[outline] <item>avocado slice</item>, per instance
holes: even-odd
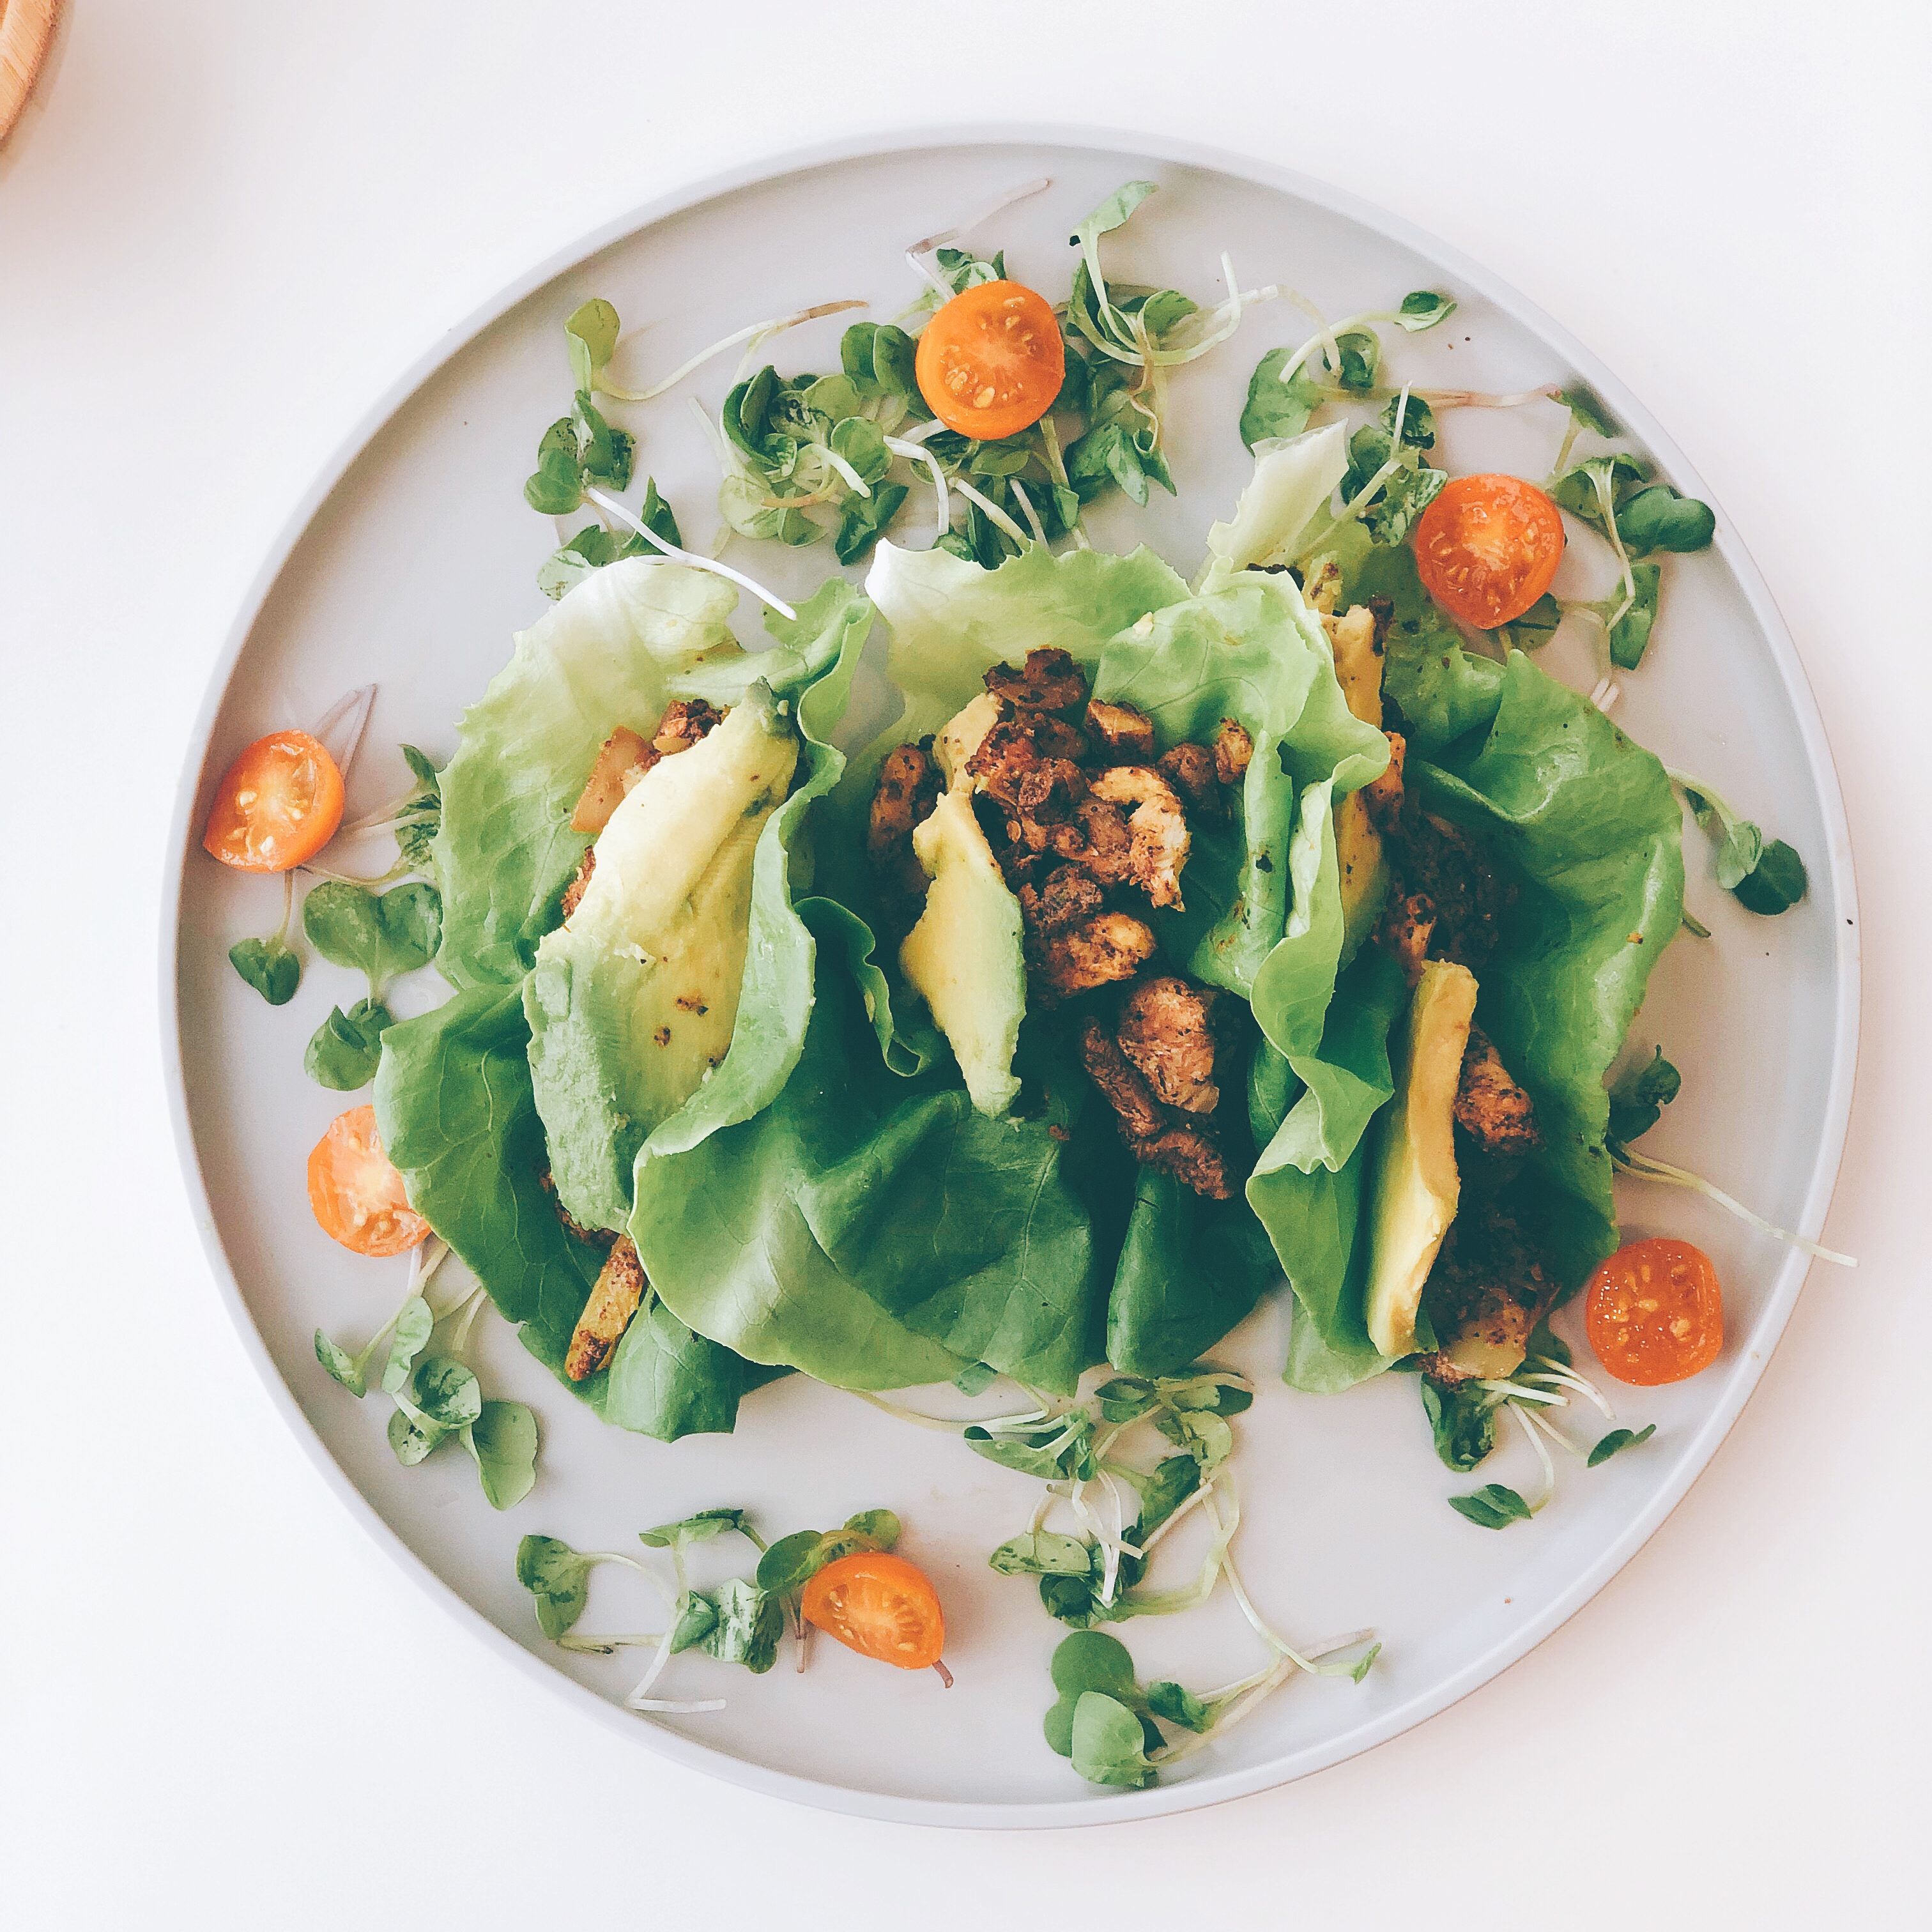
[[[1409,1354],[1416,1346],[1416,1318],[1425,1282],[1459,1205],[1460,1189],[1454,1142],[1454,1106],[1477,998],[1477,981],[1466,968],[1448,961],[1426,962],[1412,996],[1407,1034],[1396,1068],[1394,1096],[1380,1120],[1370,1178],[1370,1250],[1365,1317],[1369,1336],[1382,1354],[1393,1358]]]
[[[1334,820],[1344,928],[1341,963],[1346,966],[1375,928],[1380,917],[1388,888],[1389,878],[1382,837],[1371,818],[1361,792],[1348,793],[1336,803]]]
[[[968,781],[952,785],[912,834],[915,854],[932,879],[923,912],[900,948],[899,964],[907,980],[926,1001],[935,1022],[951,1044],[975,1108],[992,1116],[1003,1113],[1019,1090],[1011,1064],[1026,1004],[1022,914],[972,809],[972,784]]]
[[[585,1226],[622,1229],[629,1212],[635,1154],[653,1129],[683,1103],[728,1052],[736,1018],[747,946],[754,851],[765,823],[787,794],[797,758],[797,736],[761,685],[700,741],[654,765],[620,802],[594,846],[595,866],[581,901],[566,925],[544,938],[524,990],[534,1097],[544,1126],[559,1200]]]

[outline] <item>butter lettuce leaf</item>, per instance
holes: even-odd
[[[640,1158],[632,1229],[648,1273],[670,1307],[690,1325],[754,1360],[789,1364],[836,1384],[876,1389],[950,1380],[980,1360],[1043,1388],[1066,1391],[1099,1354],[1112,1256],[1070,1170],[1069,1146],[1052,1131],[1084,1097],[1070,1083],[1055,1110],[1035,1120],[992,1119],[976,1112],[950,1064],[908,1079],[887,1069],[859,989],[837,956],[836,910],[814,898],[799,908],[807,924],[824,924],[828,951],[800,1061],[770,1103],[677,1154]]]
[[[669,680],[716,650],[740,656],[728,626],[739,593],[728,582],[687,567],[637,557],[592,573],[514,640],[514,657],[459,722],[456,751],[441,774],[442,818],[430,854],[443,893],[443,924],[437,968],[456,987],[518,982],[533,962],[538,939],[557,923],[559,902],[589,841],[568,822],[599,748],[616,724],[648,731],[673,694]]]
[[[1228,573],[1223,586],[1197,595],[1152,555],[1029,550],[990,572],[941,552],[910,553],[883,545],[866,586],[890,630],[890,674],[906,696],[906,712],[854,765],[833,797],[845,854],[861,850],[860,826],[879,761],[892,746],[938,728],[981,689],[986,669],[1046,646],[1066,649],[1089,674],[1097,698],[1138,706],[1154,718],[1160,742],[1211,742],[1223,718],[1236,718],[1250,730],[1255,748],[1235,811],[1222,823],[1196,818],[1184,908],[1151,916],[1166,956],[1197,978],[1255,1001],[1262,1030],[1317,1044],[1342,946],[1339,890],[1333,880],[1318,904],[1312,886],[1323,850],[1333,850],[1332,801],[1376,777],[1387,765],[1386,740],[1347,710],[1322,627],[1286,575]],[[1106,1358],[1130,1372],[1160,1375],[1181,1370],[1244,1317],[1281,1276],[1265,1231],[1244,1199],[1213,1203],[1132,1164],[1100,1115],[1095,1226],[1105,1228],[1118,1200],[1125,1217],[1108,1306]],[[827,863],[826,888],[862,920],[876,921],[869,878],[848,856]],[[880,972],[896,1012],[905,1007],[892,962]],[[889,1053],[900,1041],[890,1022],[880,1032]],[[1264,1142],[1280,1122],[1279,1111],[1262,1124]],[[1068,1078],[1084,1094],[1084,1075],[1070,1069]]]
[[[1460,740],[1435,762],[1412,760],[1408,777],[1427,808],[1474,832],[1516,878],[1522,888],[1496,955],[1480,976],[1478,1019],[1536,1105],[1544,1144],[1530,1159],[1522,1192],[1566,1288],[1573,1288],[1617,1245],[1605,1081],[1641,1003],[1651,974],[1682,921],[1682,816],[1664,766],[1581,695],[1543,673],[1525,653],[1514,652],[1506,664],[1493,722],[1481,738]]]
[[[385,1148],[402,1173],[410,1201],[474,1274],[531,1352],[560,1376],[572,1332],[603,1261],[603,1252],[568,1233],[542,1180],[549,1160],[530,1083],[520,986],[466,988],[431,1013],[394,1024],[385,1033],[374,1097]],[[615,1425],[668,1440],[698,1430],[730,1430],[740,1396],[770,1375],[691,1332],[652,1296],[631,1324],[609,1364],[592,1378],[566,1385]]]

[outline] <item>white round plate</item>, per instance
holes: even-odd
[[[356,1258],[319,1232],[304,1196],[306,1152],[344,1101],[304,1077],[302,1046],[348,977],[312,962],[293,1005],[271,1010],[225,963],[232,940],[274,926],[281,889],[208,862],[196,838],[208,785],[238,747],[274,727],[312,722],[352,686],[380,688],[349,801],[352,818],[404,788],[400,742],[447,756],[455,723],[543,608],[535,572],[558,537],[520,495],[540,430],[568,405],[562,320],[583,298],[607,295],[641,338],[630,367],[663,370],[734,328],[820,301],[858,296],[888,318],[915,293],[901,250],[1041,175],[1052,184],[973,236],[1054,296],[1066,289],[1072,226],[1122,181],[1146,176],[1162,190],[1107,247],[1114,274],[1212,297],[1226,250],[1246,283],[1290,284],[1336,318],[1439,286],[1460,304],[1449,326],[1413,339],[1385,331],[1394,369],[1418,382],[1507,392],[1580,376],[1593,384],[1666,477],[1694,496],[1710,493],[1624,387],[1534,308],[1472,263],[1352,197],[1270,167],[1130,139],[1113,151],[1033,136],[958,137],[798,157],[648,206],[542,267],[448,336],[369,416],[290,520],[222,657],[176,806],[180,873],[163,943],[175,1119],[214,1274],[265,1378],[330,1483],[383,1544],[472,1630],[649,1748],[710,1774],[820,1805],[896,1820],[1006,1827],[1115,1820],[1198,1806],[1318,1770],[1416,1724],[1520,1658],[1598,1589],[1652,1532],[1718,1448],[1783,1329],[1806,1270],[1803,1259],[1676,1192],[1631,1188],[1622,1204],[1630,1232],[1679,1232],[1710,1250],[1726,1283],[1730,1333],[1722,1361],[1686,1385],[1625,1394],[1618,1420],[1658,1425],[1652,1442],[1588,1473],[1570,1465],[1555,1504],[1532,1524],[1496,1534],[1466,1523],[1444,1499],[1468,1484],[1437,1462],[1411,1378],[1390,1376],[1341,1396],[1300,1396],[1280,1384],[1284,1311],[1265,1309],[1216,1353],[1255,1375],[1259,1398],[1239,1426],[1246,1577],[1276,1626],[1308,1640],[1372,1624],[1386,1647],[1367,1682],[1300,1681],[1168,1782],[1131,1795],[1089,1788],[1041,1740],[1054,1625],[1026,1582],[991,1573],[986,1554],[1023,1525],[1035,1488],[961,1446],[795,1376],[748,1400],[736,1433],[664,1445],[602,1426],[491,1319],[473,1348],[488,1388],[532,1403],[544,1430],[537,1487],[520,1506],[495,1514],[460,1456],[402,1469],[386,1448],[380,1398],[357,1403],[317,1368],[310,1334],[366,1335],[395,1305],[404,1264]],[[1837,1172],[1853,1079],[1858,973],[1852,868],[1838,788],[1797,656],[1759,576],[1721,511],[1712,550],[1671,562],[1652,660],[1626,683],[1618,721],[1672,764],[1702,772],[1808,860],[1811,896],[1776,921],[1754,919],[1714,886],[1702,837],[1688,837],[1690,904],[1715,936],[1670,946],[1633,1039],[1664,1042],[1686,1073],[1685,1091],[1646,1146],[1692,1163],[1781,1225],[1816,1232]],[[662,1721],[622,1711],[638,1659],[566,1657],[542,1640],[512,1567],[518,1538],[541,1530],[584,1547],[622,1546],[650,1523],[720,1503],[747,1504],[775,1534],[890,1506],[947,1602],[955,1690],[818,1645],[804,1676],[676,1659],[674,1695],[728,1697],[723,1712]],[[1170,421],[1178,498],[1097,519],[1103,544],[1146,540],[1187,572],[1249,470],[1234,427],[1249,373],[1266,348],[1306,334],[1306,317],[1280,302],[1251,311],[1234,340],[1176,376]],[[640,459],[700,543],[715,527],[716,456],[682,394],[613,415],[640,433]],[[1126,1628],[1143,1676],[1226,1682],[1261,1660],[1225,1590],[1208,1610]],[[1562,429],[1557,408],[1444,416],[1449,467],[1545,470]],[[585,1628],[651,1628],[641,1579],[600,1571]],[[808,588],[830,555],[737,544],[733,556],[780,587]],[[773,343],[782,369],[836,368],[839,316]],[[1586,688],[1594,676],[1586,648],[1559,638],[1545,662]],[[1564,586],[1598,595],[1608,566],[1580,541]],[[1480,1478],[1527,1483],[1527,1450],[1511,1442]],[[716,413],[728,361],[688,385]]]

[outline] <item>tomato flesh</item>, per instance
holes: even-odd
[[[1418,573],[1431,596],[1457,618],[1478,629],[1495,628],[1521,616],[1549,590],[1564,550],[1565,538],[1560,512],[1548,495],[1520,478],[1504,474],[1484,474],[1451,478],[1418,520],[1414,541]]]
[[[886,1552],[861,1552],[827,1564],[808,1579],[800,1605],[806,1620],[864,1656],[904,1669],[923,1670],[938,1664],[944,1646],[944,1616],[933,1586],[916,1565]]]
[[[1586,1326],[1592,1346],[1606,1372],[1619,1381],[1637,1386],[1655,1386],[1686,1379],[1710,1365],[1720,1352],[1724,1336],[1721,1289],[1714,1266],[1705,1252],[1687,1242],[1660,1236],[1628,1244],[1600,1265],[1586,1291]]]
[[[366,1104],[346,1111],[334,1120],[309,1155],[307,1186],[312,1208],[320,1226],[336,1241],[360,1254],[374,1257],[393,1256],[418,1244],[430,1233],[430,1225],[409,1207],[401,1175],[388,1158],[382,1145],[373,1107]]]
[[[919,338],[915,358],[916,380],[928,405],[946,428],[974,440],[994,440],[1011,436],[1040,419],[1052,406],[1064,376],[1064,346],[1052,308],[1038,292],[1010,280],[994,280],[968,288],[940,307]]]
[[[222,863],[245,872],[275,873],[287,871],[313,857],[334,834],[344,813],[344,790],[342,776],[328,749],[307,732],[287,730],[269,734],[248,747],[235,760],[219,783],[202,838],[205,849]]]

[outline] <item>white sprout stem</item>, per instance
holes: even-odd
[[[1532,1425],[1531,1412],[1514,1402],[1506,1405],[1518,1421],[1535,1452],[1542,1469],[1544,1485],[1543,1494],[1534,1502],[1526,1505],[1532,1515],[1540,1510],[1554,1494],[1556,1486],[1556,1471],[1544,1439]]]
[[[1430,405],[1433,410],[1463,408],[1510,409],[1557,399],[1553,384],[1506,394],[1463,389],[1412,386],[1412,396]],[[1334,400],[1388,400],[1399,393],[1395,388],[1377,385],[1364,392],[1334,387],[1324,389],[1324,393]]]
[[[1528,1358],[1539,1366],[1521,1375],[1520,1379],[1529,1382],[1551,1382],[1574,1390],[1593,1403],[1607,1420],[1615,1421],[1614,1412],[1606,1398],[1592,1382],[1547,1357],[1538,1355]]]
[[[1265,1671],[1203,1698],[1204,1703],[1232,1697],[1226,1708],[1213,1716],[1208,1730],[1174,1742],[1150,1756],[1152,1762],[1166,1766],[1186,1758],[1224,1735],[1250,1714],[1271,1692],[1306,1665],[1298,1665],[1292,1657],[1282,1656]],[[1375,1634],[1371,1630],[1361,1630],[1310,1647],[1302,1654],[1310,1662],[1372,1640]]]
[[[905,430],[898,440],[910,443],[921,444],[933,436],[947,432],[947,427],[941,419],[935,417]]]
[[[648,402],[667,392],[716,356],[742,343],[754,343],[812,320],[868,306],[865,301],[852,298],[814,305],[784,317],[761,321],[733,332],[694,355],[664,378],[641,390],[631,391],[614,386],[600,376],[596,386],[599,392],[613,399],[632,403]]]
[[[480,1286],[461,1304],[456,1327],[451,1338],[452,1352],[460,1356],[464,1348],[477,1312],[484,1298],[484,1292]]]
[[[674,1631],[668,1628],[661,1637],[644,1674],[624,1700],[628,1707],[636,1708],[639,1700],[648,1699],[651,1690],[668,1663],[670,1654],[670,1640]]]
[[[936,518],[935,543],[946,535],[950,527],[950,506],[946,476],[936,457],[921,444],[892,436],[883,439],[887,452],[925,466],[930,472],[936,494]]]
[[[626,1701],[630,1708],[641,1712],[666,1714],[695,1714],[728,1708],[727,1700],[722,1699],[686,1700],[638,1699],[634,1695]]]
[[[567,1632],[554,1640],[559,1648],[576,1654],[611,1656],[621,1648],[657,1645],[662,1641],[662,1633],[615,1634],[604,1636],[584,1635],[573,1632]]]
[[[728,469],[730,466],[730,446],[719,421],[707,411],[697,397],[694,396],[688,399],[689,408],[694,414],[718,453],[721,465]]]
[[[1353,329],[1395,320],[1394,311],[1364,311],[1330,326],[1318,307],[1307,298],[1291,291],[1282,291],[1287,299],[1312,317],[1318,325],[1318,332],[1302,344],[1292,357],[1283,364],[1278,379],[1285,385],[1292,381],[1312,352],[1318,347],[1323,351],[1324,366],[1339,375],[1341,366],[1340,337]]]
[[[820,442],[812,445],[828,465],[832,468],[853,491],[862,497],[869,499],[872,489],[850,463],[832,450],[828,444]]]
[[[962,478],[955,478],[954,485],[969,501],[977,506],[998,528],[1024,549],[1030,546],[1033,539],[1006,513]]]
[[[346,782],[365,731],[377,687],[372,682],[346,693],[328,709],[310,734],[323,744]]]
[[[845,1391],[882,1412],[920,1426],[955,1432],[967,1426],[978,1426],[990,1431],[1006,1430],[1048,1420],[1050,1412],[1043,1408],[983,1418],[970,1416],[947,1418],[935,1416],[892,1401],[875,1392],[854,1388]]]
[[[1508,1400],[1522,1400],[1534,1403],[1567,1407],[1569,1398],[1560,1393],[1525,1388],[1513,1379],[1484,1379],[1480,1386]]]
[[[1608,716],[1622,695],[1622,686],[1612,676],[1606,676],[1599,681],[1589,695],[1589,702],[1603,714]]]
[[[1038,422],[1045,456],[1049,472],[1058,488],[1072,489],[1050,409]],[[1070,530],[1075,545],[1080,549],[1090,548],[1090,544],[1084,532],[1080,516],[1077,512]]]
[[[1245,291],[1233,288],[1229,299],[1204,314],[1200,333],[1183,347],[1171,349],[1150,347],[1146,353],[1151,364],[1171,368],[1192,362],[1229,338],[1236,331],[1246,308],[1279,298],[1285,292],[1278,284],[1268,284]],[[1232,268],[1225,254],[1222,262],[1232,281]]]
[[[933,265],[914,249],[905,251],[905,260],[914,273],[922,279],[943,302],[951,298],[955,292]]]
[[[1546,1414],[1532,1409],[1522,1412],[1530,1424],[1570,1454],[1580,1457],[1586,1453],[1586,1448],[1577,1444],[1562,1430],[1557,1429]]]
[[[284,910],[276,937],[278,943],[285,943],[292,919],[295,904],[294,890],[295,880],[295,868],[291,868],[284,872]]]
[[[1036,542],[1044,546],[1048,540],[1042,520],[1018,478],[1016,477],[1011,480],[1011,487],[1021,506]]]
[[[1623,600],[1613,615],[1604,622],[1606,634],[1627,614],[1634,603],[1636,594],[1630,558],[1616,524],[1616,508],[1607,464],[1598,464],[1590,470],[1593,488],[1604,523],[1604,533],[1616,553],[1623,587]]]
[[[1712,1183],[1686,1171],[1622,1148],[1614,1156],[1616,1168],[1636,1178],[1689,1189],[1701,1193],[1758,1230],[1819,1260],[1848,1268],[1858,1265],[1855,1256],[1830,1249],[1796,1233],[1775,1226]]]
[[[1004,193],[998,200],[964,220],[910,244],[906,251],[908,259],[929,253],[976,228],[1010,207],[1046,190],[1052,185],[1052,177],[1037,177]]]
[[[408,1292],[411,1297],[419,1292],[450,1251],[447,1244],[433,1234],[410,1250],[408,1273]]]
[[[766,590],[747,575],[716,560],[686,550],[664,541],[626,507],[600,490],[593,488],[585,490],[586,498],[640,534],[666,557],[736,583],[789,621],[796,620],[797,613],[791,606]]]

